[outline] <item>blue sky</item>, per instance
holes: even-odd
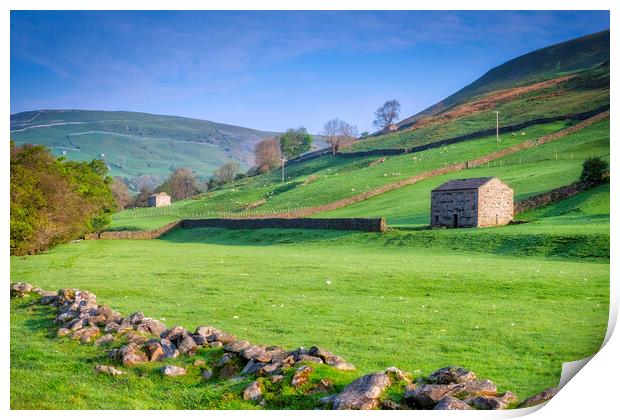
[[[491,68],[519,55],[548,45],[609,28],[609,12],[567,11],[496,12],[402,11],[222,12],[200,11],[178,12],[156,11],[116,12],[12,11],[11,19],[11,113],[39,109],[79,109],[124,110],[193,117],[266,130],[281,130],[302,125],[317,133],[328,119],[338,117],[358,126],[360,131],[371,130],[374,110],[386,100],[396,98],[402,103],[401,119],[412,115],[468,84]]]

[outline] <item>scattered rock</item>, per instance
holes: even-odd
[[[242,371],[241,372],[242,375],[252,375],[257,373],[265,364],[261,362],[258,362],[253,360],[249,360]]]
[[[100,336],[100,331],[98,327],[87,327],[75,331],[72,335],[73,339],[79,340],[83,343],[89,342],[96,337]]]
[[[195,354],[197,346],[195,342],[190,335],[180,340],[177,347],[180,354],[192,356]]]
[[[202,336],[198,335],[192,335],[191,338],[193,339],[197,346],[204,346],[208,345],[208,342],[206,338]]]
[[[143,313],[141,312],[136,312],[132,314],[131,314],[128,319],[129,319],[129,323],[133,325],[137,325],[141,323],[144,319],[145,318]]]
[[[377,372],[365,375],[346,386],[341,393],[337,395],[333,401],[333,409],[354,409],[367,410],[376,408],[379,404],[378,397],[392,384],[388,375],[382,372]]]
[[[452,396],[447,396],[442,399],[435,405],[434,410],[471,410],[470,406],[464,402]]]
[[[321,358],[325,363],[333,367],[338,370],[349,371],[356,370],[355,366],[347,362],[342,358],[322,348],[314,346],[309,349],[307,353],[308,355]]]
[[[228,344],[232,343],[236,341],[236,337],[233,335],[225,333],[218,332],[211,335],[207,337],[208,342],[219,342],[223,344]]]
[[[265,363],[270,362],[274,356],[286,355],[282,348],[276,346],[270,347],[260,346],[254,345],[256,346],[251,346],[243,351],[241,354],[244,359],[248,360],[252,360]]]
[[[57,336],[60,337],[66,336],[72,333],[72,332],[70,329],[66,328],[60,328],[57,333]]]
[[[160,342],[163,352],[163,358],[174,358],[178,357],[179,353],[179,352],[176,347],[170,340],[166,339],[161,339]]]
[[[342,358],[337,358],[339,359],[331,359],[326,361],[326,364],[329,365],[338,370],[345,371],[352,371],[356,370],[356,367],[352,364],[343,360]]]
[[[189,334],[186,329],[180,326],[176,326],[172,328],[165,331],[161,333],[161,338],[162,338],[175,342],[189,336]]]
[[[333,391],[333,384],[331,380],[327,379],[320,379],[318,383],[312,387],[312,389],[308,392],[309,394],[320,393],[330,392]]]
[[[291,383],[293,387],[297,388],[303,385],[308,382],[310,373],[314,370],[309,366],[300,366],[295,372],[292,378]]]
[[[236,376],[241,372],[242,368],[241,360],[236,354],[232,353],[226,353],[215,365],[220,368],[218,374],[221,379],[229,379]]]
[[[300,364],[305,363],[309,363],[322,364],[324,360],[319,357],[312,356],[305,354],[301,354],[296,358],[294,359],[295,363],[299,363]]]
[[[33,291],[33,286],[28,283],[13,283],[11,286],[11,296],[18,297],[23,297],[27,295]]]
[[[518,400],[517,396],[512,392],[508,391],[502,395],[496,397],[482,396],[469,399],[464,401],[468,404],[478,409],[483,410],[492,410],[505,409],[509,404],[514,403]]]
[[[196,359],[193,364],[193,366],[197,367],[206,366],[206,362],[204,360],[200,359]]]
[[[465,388],[465,384],[428,384],[418,387],[412,385],[408,386],[404,396],[404,401],[409,405],[418,409],[428,409],[433,408],[436,403],[447,396],[451,396],[461,391]]]
[[[474,380],[469,382],[465,383],[465,387],[463,391],[458,393],[456,396],[461,399],[465,399],[480,396],[497,396],[497,387],[492,381],[488,380]]]
[[[114,332],[115,333],[119,331],[120,326],[118,323],[114,322],[109,322],[109,323],[105,325],[104,330],[106,333],[110,333]]]
[[[391,381],[396,382],[402,381],[411,382],[411,380],[408,374],[399,369],[395,367],[389,367],[385,369],[384,373],[385,373],[390,377]]]
[[[331,408],[335,399],[337,396],[337,394],[333,394],[320,398],[319,402],[320,401],[323,405],[324,403],[326,406]]]
[[[44,291],[41,295],[40,303],[44,305],[54,305],[57,303],[58,299],[57,292],[49,291]]]
[[[223,346],[224,345],[220,342],[215,341],[213,342],[209,342],[208,345],[209,348],[222,348]]]
[[[281,382],[284,378],[284,375],[283,375],[277,374],[279,375],[275,375],[271,376],[271,382],[273,383],[277,383]]]
[[[400,404],[390,399],[386,399],[380,402],[380,408],[384,410],[402,410],[403,406]]]
[[[162,373],[166,376],[181,376],[186,374],[187,373],[186,369],[178,366],[170,365],[165,365],[161,370]]]
[[[197,335],[207,338],[209,336],[217,333],[221,333],[221,331],[220,330],[210,326],[200,326],[198,327],[197,327],[194,334]]]
[[[137,330],[143,332],[153,334],[159,336],[166,330],[166,326],[161,321],[154,319],[148,318],[144,318],[141,323],[137,325]]]
[[[557,389],[555,388],[549,388],[524,400],[519,406],[519,408],[523,408],[538,405],[544,403],[548,401],[556,395]]]
[[[145,346],[146,353],[150,362],[162,360],[165,356],[165,354],[161,343],[155,340],[149,340]]]
[[[257,381],[253,381],[249,386],[244,389],[243,394],[243,399],[247,401],[256,401],[262,398],[262,393],[259,382]]]
[[[99,305],[98,310],[99,315],[102,315],[105,319],[107,324],[111,322],[117,323],[118,324],[120,323],[122,319],[121,314],[113,310],[107,305]]]
[[[241,353],[245,351],[247,349],[251,347],[251,345],[248,341],[244,340],[239,340],[225,345],[224,348],[227,352]],[[215,342],[218,343],[220,342]]]
[[[446,384],[463,383],[472,381],[476,379],[476,377],[474,373],[461,367],[445,367],[440,369],[439,369],[430,374],[428,378],[429,382],[439,384]]]
[[[212,370],[210,369],[206,369],[202,371],[201,376],[203,380],[207,381],[212,378],[214,374]]]
[[[148,362],[149,360],[145,353],[139,350],[138,346],[132,344],[128,344],[128,345],[121,347],[118,352],[120,355],[123,365],[127,366],[131,366],[142,363]]]
[[[124,337],[127,339],[128,343],[139,345],[141,345],[145,344],[148,340],[145,336],[139,333],[132,331],[127,331],[123,333]]]
[[[111,334],[106,334],[95,341],[94,344],[96,346],[100,346],[104,345],[109,344],[115,341],[115,339],[113,335]]]
[[[272,362],[261,367],[258,373],[261,375],[270,376],[282,373],[282,363],[280,362]]]
[[[98,373],[111,375],[116,376],[124,374],[124,372],[112,366],[102,365],[96,365],[95,370]]]

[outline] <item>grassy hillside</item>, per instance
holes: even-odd
[[[497,90],[538,82],[581,70],[593,68],[609,61],[610,41],[610,32],[607,30],[540,49],[518,57],[492,69],[471,84],[436,104],[421,112],[400,122],[401,125],[411,124],[424,116],[435,115],[457,104],[467,102],[478,96]]]
[[[496,117],[493,111],[499,111],[501,132],[507,132],[507,127],[546,118],[557,118],[574,115],[599,109],[609,107],[610,100],[609,63],[599,67],[543,82],[494,91],[485,95],[474,97],[431,116],[426,116],[419,119],[411,126],[392,133],[360,141],[344,152],[380,149],[398,149],[407,148],[470,134],[485,130],[494,130],[496,125]]]
[[[508,183],[514,190],[516,200],[523,199],[576,181],[581,173],[583,161],[589,157],[598,156],[609,161],[610,142],[609,131],[609,120],[605,120],[564,138],[527,150],[522,151],[485,166],[461,171],[458,176],[451,174],[437,177],[395,190],[353,205],[330,212],[317,215],[317,217],[386,217],[389,225],[404,226],[426,225],[429,223],[430,203],[430,191],[445,182],[456,177],[476,177],[495,176]]]
[[[265,202],[251,209],[258,213],[268,213],[303,207],[310,207],[349,197],[447,164],[466,160],[562,129],[567,126],[566,121],[524,128],[525,135],[502,135],[500,144],[492,136],[416,153],[389,157],[379,164],[376,158],[329,156],[294,164],[286,168],[289,180],[282,185],[276,172],[242,180],[194,199],[178,202],[167,208],[127,210],[116,215],[111,226],[116,229],[150,229],[167,223],[178,217],[211,217],[244,211],[253,203]],[[570,183],[578,178],[583,160],[589,156],[609,156],[609,121],[603,121],[576,133],[537,148],[517,153],[485,167],[461,171],[462,176],[498,176],[514,186],[518,199]],[[383,194],[366,201],[326,214],[330,216],[386,216],[389,223],[399,225],[428,224],[429,191],[438,184],[457,175],[450,174]]]
[[[86,111],[80,110],[46,110],[27,112],[11,115],[11,138],[18,144],[29,143],[45,145],[58,155],[65,153],[68,159],[79,160],[103,158],[110,168],[112,175],[127,176],[146,174],[151,175],[168,175],[175,167],[189,167],[201,175],[206,176],[223,163],[230,160],[236,161],[245,169],[252,165],[254,147],[257,142],[276,133],[262,131],[196,119],[131,112]],[[318,148],[323,145],[322,139],[318,137]]]

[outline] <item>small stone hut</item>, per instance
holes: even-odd
[[[160,207],[169,206],[171,203],[171,198],[167,193],[163,192],[158,192],[148,197],[147,202],[148,206],[151,207]]]
[[[431,227],[479,227],[505,225],[513,219],[514,211],[513,189],[499,179],[494,177],[459,179],[447,181],[431,192]]]

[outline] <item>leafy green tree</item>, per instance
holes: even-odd
[[[19,148],[11,141],[10,164],[10,206],[11,212],[10,247],[11,253],[19,255],[36,253],[47,249],[53,245],[75,239],[87,233],[102,230],[109,222],[116,205],[110,188],[111,178],[107,176],[107,168],[102,161],[94,160],[90,162],[66,162],[64,158],[56,159],[45,147],[28,145]]]
[[[288,159],[294,158],[310,150],[312,143],[312,137],[303,126],[296,129],[288,129],[280,138],[280,149],[283,155]]]
[[[584,161],[580,181],[594,185],[597,185],[603,182],[606,173],[608,169],[608,163],[602,159],[598,157],[588,158],[588,159]]]

